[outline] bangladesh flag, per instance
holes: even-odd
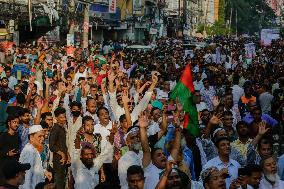
[[[197,136],[199,134],[199,130],[198,113],[196,108],[196,104],[193,101],[194,86],[193,84],[190,66],[191,65],[187,64],[183,73],[180,79],[180,80],[171,93],[171,94],[170,98],[174,99],[178,98],[180,103],[183,105],[183,110],[185,111],[184,128],[188,128],[187,129],[193,136]]]

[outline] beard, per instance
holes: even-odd
[[[82,163],[84,164],[87,169],[91,169],[94,165],[93,159],[89,160],[88,159],[86,160],[81,159]]]
[[[142,149],[141,143],[139,142],[137,143],[131,144],[132,149],[138,151]]]
[[[275,174],[265,174],[266,179],[271,182],[274,183],[278,181],[279,179],[280,181],[280,178],[278,174],[277,173]]]

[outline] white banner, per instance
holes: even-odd
[[[116,0],[109,0],[109,13],[116,13]]]
[[[255,44],[253,43],[247,43],[249,44],[245,44],[245,56],[247,59],[251,59],[255,57],[256,55]]]
[[[271,45],[272,40],[276,40],[280,38],[279,32],[280,33],[279,29],[262,29],[261,32],[261,44],[265,46],[267,46]]]

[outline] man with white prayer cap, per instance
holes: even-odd
[[[24,184],[19,187],[21,189],[34,189],[38,183],[45,182],[45,177],[49,180],[53,179],[52,178],[52,174],[43,168],[42,162],[40,154],[41,153],[43,149],[44,139],[45,133],[41,125],[34,125],[29,128],[29,141],[25,146],[22,151],[20,155],[19,161],[22,163],[28,163],[32,166],[31,167],[26,173],[25,180]]]

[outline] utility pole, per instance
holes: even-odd
[[[232,18],[232,14],[233,10],[231,6],[230,18],[229,27],[229,34],[231,34],[231,30]]]
[[[187,0],[183,0],[183,29],[187,28]]]
[[[237,15],[238,12],[236,8],[236,38],[238,35],[238,13]]]
[[[89,25],[89,4],[85,4],[84,15],[83,30],[83,40],[82,47],[84,48],[88,48],[88,41]]]

